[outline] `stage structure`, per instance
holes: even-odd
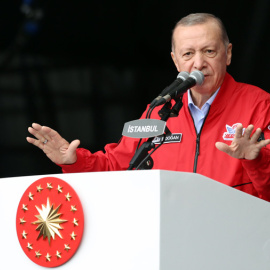
[[[1,184],[0,193],[0,231],[1,235],[0,254],[1,269],[42,269],[55,266],[50,262],[60,262],[65,259],[69,251],[63,247],[69,241],[71,249],[81,234],[81,240],[74,255],[56,269],[131,270],[177,270],[181,269],[192,270],[241,270],[270,270],[270,203],[259,199],[198,174],[156,170],[136,171],[65,174],[31,176],[0,179]],[[50,207],[59,215],[57,232],[53,237],[36,229],[43,219],[37,216],[46,212]],[[72,191],[67,191],[65,184],[53,185],[54,190],[47,187],[47,179],[59,179],[74,189],[81,203],[81,216],[77,218],[75,209],[80,208],[79,202],[73,203]],[[63,202],[54,202],[55,198],[48,194],[42,201],[43,207],[38,200],[43,192],[55,192],[58,197],[65,196]],[[45,178],[46,186],[42,185],[29,195],[28,189],[35,181]],[[35,243],[24,251],[20,243],[24,246],[32,234],[38,235],[42,234]],[[50,248],[56,247],[56,243],[60,243],[56,253],[44,252],[39,242],[47,245],[50,237]],[[32,223],[33,231],[27,231],[20,227],[21,217]],[[43,267],[29,259],[29,253],[35,261],[37,257],[42,263]],[[21,205],[23,196],[27,196],[27,206]],[[32,209],[33,213],[21,210],[24,206]],[[76,230],[84,224],[83,231]],[[65,208],[66,204],[69,208],[69,214]]]

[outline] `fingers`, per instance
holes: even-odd
[[[230,153],[230,148],[227,144],[220,142],[216,142],[215,145],[217,149],[224,152],[228,154]]]
[[[80,143],[79,139],[74,141],[71,144],[63,138],[54,130],[48,127],[44,126],[35,123],[31,125],[33,126],[28,128],[30,134],[31,134],[36,138],[27,137],[26,140],[30,143],[40,148],[47,156],[49,158],[54,162],[58,164],[73,164],[77,159],[76,150]]]
[[[44,146],[44,144],[39,140],[37,140],[31,137],[27,137],[26,139],[28,142],[29,143],[30,143],[38,147],[43,150]]]
[[[32,125],[33,129],[35,129],[39,135],[40,136],[44,139],[42,142],[46,140],[51,140],[50,133],[52,129],[48,127],[42,126],[36,123],[33,123]]]
[[[260,149],[268,145],[269,143],[270,145],[270,139],[266,139],[268,140],[263,140],[258,143],[258,146]]]
[[[246,139],[250,139],[251,144],[252,143],[256,143],[258,140],[262,132],[260,128],[256,129],[256,130],[252,136],[251,135],[253,131],[254,127],[253,125],[249,125],[245,130],[244,128],[244,134],[243,131],[243,127],[240,123],[240,125],[238,125],[236,129],[235,138],[239,138],[244,137]]]
[[[38,125],[40,124],[33,123],[31,128],[30,126],[28,129],[29,133],[36,137],[39,140],[43,142],[47,139],[48,140],[51,138],[48,136],[48,132],[44,132],[42,126]]]
[[[54,130],[46,126],[42,126],[41,131],[41,132],[47,140],[52,140],[50,139],[58,140],[62,138],[57,131]]]
[[[251,137],[251,143],[257,143],[262,131],[260,130],[262,129],[258,128]]]
[[[46,140],[46,139],[40,132],[35,129],[31,127],[28,128],[29,133],[33,135],[37,140],[42,141],[42,142]]]
[[[43,142],[46,140],[50,141],[54,136],[56,139],[60,139],[62,137],[56,131],[48,127],[39,125],[39,124],[34,123],[31,125],[33,126],[28,128],[29,133],[36,137],[36,138],[42,142]]]
[[[253,125],[249,125],[244,131],[243,137],[247,139],[249,139],[254,128],[254,126]],[[243,134],[243,130],[242,128],[242,132]]]
[[[243,129],[243,125],[242,124],[238,124],[235,131],[235,138],[241,138],[242,137]]]
[[[35,140],[36,141],[34,138],[30,137],[26,137],[26,139],[29,143],[34,144],[35,144]]]
[[[265,147],[266,145],[270,144],[270,139],[258,141],[259,138],[262,132],[260,128],[257,128],[253,134],[252,133],[254,129],[254,125],[250,125],[245,129],[243,134],[243,126],[239,124],[236,128],[235,133],[235,137],[230,146],[224,143],[220,142],[218,142],[215,144],[218,150],[222,151],[231,156],[239,159],[243,159],[244,158],[250,160],[257,158],[260,152],[261,148]]]
[[[26,138],[27,141],[32,144],[38,147],[43,150],[46,143],[51,141],[51,139],[50,135],[51,129],[47,127],[44,130],[44,127],[36,123],[33,123],[31,128],[30,126],[28,129],[29,133],[33,135],[36,139],[29,137]]]
[[[249,125],[246,129],[244,134],[244,138],[245,136],[248,140],[250,137],[250,143],[257,144],[261,146],[262,144],[263,146],[261,147],[263,147],[269,144],[268,141],[269,140],[262,140],[262,141],[258,143],[258,139],[260,138],[262,131],[260,128],[257,128],[253,135],[251,137],[252,132],[254,128],[254,126],[253,125]]]
[[[26,138],[28,142],[38,147],[43,150],[44,145],[43,143],[46,139],[41,135],[40,130],[41,130],[41,126],[39,124],[35,124],[35,123],[31,125],[33,126],[28,128],[28,132],[33,135],[36,139],[29,137]]]

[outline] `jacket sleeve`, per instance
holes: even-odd
[[[76,150],[77,156],[77,160],[74,164],[68,165],[59,165],[62,169],[63,173],[93,172],[104,171],[112,171],[127,170],[127,169],[132,158],[138,145],[139,139],[135,139],[123,136],[118,143],[111,143],[106,145],[104,149],[106,151],[99,151],[95,153],[91,153],[88,149],[79,148]],[[141,119],[145,118],[147,110],[141,115]],[[142,142],[146,140],[142,140]]]
[[[265,146],[267,147],[262,148],[258,157],[254,160],[241,160],[243,168],[247,173],[250,179],[260,198],[265,200],[270,201],[270,145]],[[255,129],[259,127],[262,129],[265,139],[270,139],[270,100],[268,95],[264,101],[259,104],[254,111],[254,121],[253,121]]]
[[[258,157],[254,160],[241,160],[243,167],[246,171],[250,179],[260,198],[265,200],[270,201],[270,150],[266,147],[262,149]]]
[[[101,151],[95,153],[91,153],[88,149],[79,148],[76,150],[77,154],[77,160],[74,164],[68,165],[59,165],[62,169],[63,173],[91,172],[104,171],[112,171],[125,170],[129,167],[129,163],[133,156],[138,143],[138,139],[134,139],[126,137],[122,137],[119,143],[112,143],[108,144],[104,147],[105,152]]]

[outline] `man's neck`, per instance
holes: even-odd
[[[207,94],[203,95],[198,93],[194,91],[190,91],[191,95],[194,105],[196,105],[200,110],[202,107],[207,101],[214,93],[206,95]]]

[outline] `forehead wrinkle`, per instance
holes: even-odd
[[[217,49],[220,47],[218,43],[214,41],[210,41],[207,43],[202,42],[195,45],[194,43],[185,45],[182,46],[180,43],[176,48],[181,52],[186,51],[192,51],[203,50],[208,48],[212,48]]]
[[[199,42],[203,43],[204,42],[208,43],[213,42],[212,45],[216,45],[220,42],[222,42],[222,39],[220,30],[216,24],[212,22],[208,22],[208,23],[196,25],[187,26],[183,26],[181,25],[176,28],[174,34],[174,46],[177,47],[182,44],[186,41],[189,42],[190,40],[190,47],[193,47],[195,41],[197,43]]]

